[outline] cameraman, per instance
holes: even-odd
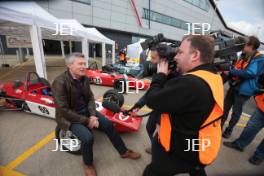
[[[152,141],[152,161],[145,169],[143,176],[172,176],[181,173],[188,173],[192,176],[202,176],[206,175],[204,167],[212,162],[216,157],[220,147],[221,141],[221,125],[220,118],[223,113],[223,104],[224,94],[223,85],[221,77],[217,75],[217,71],[212,64],[214,53],[214,42],[212,38],[207,36],[188,36],[184,38],[174,59],[177,63],[177,69],[182,75],[167,81],[167,76],[169,72],[168,67],[168,62],[164,60],[159,63],[157,73],[153,78],[150,88],[146,95],[146,104],[155,111],[162,113],[160,120],[160,125],[157,125],[155,137]],[[201,138],[210,140],[211,145],[207,149],[198,151],[199,144],[191,147],[187,140],[200,141]],[[194,147],[197,150],[187,150]],[[211,141],[210,135],[215,138]]]
[[[264,57],[256,50],[259,48],[260,44],[259,40],[255,36],[250,36],[247,43],[244,47],[242,52],[245,59],[241,59],[236,62],[234,69],[231,69],[230,72],[225,72],[232,80],[224,102],[224,114],[222,117],[222,126],[223,126],[228,117],[229,112],[232,106],[233,110],[231,117],[231,119],[228,126],[223,133],[223,138],[229,138],[231,135],[234,127],[239,120],[242,113],[242,107],[251,96],[256,95],[258,88],[257,82],[259,75],[263,72],[264,68]]]
[[[158,123],[160,114],[158,114],[154,112],[152,112],[149,117],[147,122],[146,127],[147,132],[150,139],[151,140],[156,127],[156,123]],[[154,64],[152,65],[158,64],[158,63],[160,59],[159,54],[157,50],[157,48],[159,45],[157,46],[153,46],[150,48],[151,56],[150,64]],[[132,109],[133,112],[135,113],[139,111],[142,107],[146,105],[146,92],[135,104]],[[150,154],[151,154],[151,149],[149,146],[145,151]],[[147,64],[146,62],[145,64]]]
[[[146,71],[150,74],[156,74],[152,72],[154,72],[154,68],[160,61],[161,56],[159,55],[165,55],[168,45],[166,44],[158,44],[154,46],[153,45],[150,49],[151,53],[151,59],[149,64],[151,64],[152,65],[150,71]],[[152,111],[154,112],[151,112],[147,122],[146,127],[147,132],[150,139],[152,142],[153,134],[156,128],[156,124],[159,123],[160,115],[160,113],[158,112]],[[135,104],[132,109],[133,109],[133,112],[138,112],[142,107],[146,105],[146,92]],[[175,77],[178,76],[178,72],[177,71],[173,71],[168,75],[167,79],[170,79]],[[145,151],[150,154],[151,154],[151,149],[149,146]],[[175,52],[176,54],[176,51]]]

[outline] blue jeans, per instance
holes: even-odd
[[[92,165],[93,161],[93,145],[94,139],[93,135],[92,130],[88,128],[86,124],[74,123],[72,123],[70,129],[73,133],[75,135],[76,135],[81,142],[81,148],[82,152],[83,160],[86,165]],[[120,155],[125,153],[128,150],[125,145],[121,138],[117,132],[114,128],[113,123],[105,117],[100,113],[96,111],[96,117],[98,117],[99,125],[99,130],[104,131],[102,132],[106,133],[111,142],[119,153]],[[79,114],[89,116],[89,112],[88,114],[84,109],[84,111]]]
[[[225,98],[224,103],[224,113],[222,117],[222,127],[227,119],[231,106],[233,109],[233,113],[232,111],[231,119],[227,128],[227,130],[232,131],[235,126],[239,120],[242,113],[242,110],[243,106],[248,99],[250,98],[249,96],[241,95],[240,95],[238,91],[231,87],[228,91]]]
[[[259,131],[261,131],[264,126],[264,113],[257,108],[251,118],[248,122],[246,126],[238,139],[234,141],[234,144],[238,146],[239,148],[243,149],[252,142],[252,141],[255,137]],[[256,150],[254,155],[259,158],[264,159],[264,138],[261,143],[258,146]]]

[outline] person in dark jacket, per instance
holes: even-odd
[[[152,111],[150,114],[146,124],[146,130],[149,137],[150,141],[152,141],[153,135],[156,128],[156,124],[160,123],[159,122],[160,117],[160,113],[155,111]],[[159,60],[160,62],[160,57],[157,48],[160,47],[167,47],[167,45],[166,44],[162,44],[160,45],[154,46],[150,49],[151,51],[151,58],[150,63],[153,64],[158,64]],[[132,109],[133,109],[133,112],[137,112],[143,107],[146,105],[146,92],[135,104]],[[175,71],[169,74],[167,78],[170,79],[175,77],[179,74]],[[148,147],[144,150],[149,154],[151,154],[151,147]]]
[[[86,176],[96,176],[96,172],[93,166],[93,145],[94,137],[91,129],[98,129],[106,133],[111,142],[116,149],[119,153],[122,158],[127,158],[136,159],[140,158],[140,154],[132,151],[126,147],[123,141],[115,129],[111,121],[110,121],[96,110],[94,96],[90,87],[89,78],[85,76],[85,70],[86,60],[83,54],[79,53],[74,53],[66,58],[67,70],[55,79],[52,85],[52,92],[57,106],[56,111],[56,120],[59,127],[64,130],[69,130],[81,140],[81,146],[83,159],[83,163],[84,169]]]
[[[236,77],[239,82],[236,86],[230,87],[225,98],[224,109],[224,114],[222,117],[222,126],[223,126],[228,117],[229,112],[232,106],[233,111],[228,125],[223,133],[223,138],[228,138],[230,137],[235,126],[239,120],[242,113],[243,106],[247,101],[250,97],[256,95],[258,92],[258,84],[259,74],[263,73],[264,67],[264,56],[257,51],[260,45],[260,41],[254,36],[250,36],[247,43],[243,49],[243,53],[244,53],[250,57],[250,60],[246,66],[239,69],[237,68],[232,69],[228,72],[225,73],[231,77]]]
[[[205,80],[197,76],[190,74],[192,73],[201,71],[213,75],[219,79],[215,80],[215,84],[222,89],[217,93],[223,100],[219,103],[223,105],[224,92],[222,80],[216,69],[212,64],[214,53],[214,43],[212,38],[207,36],[189,36],[184,38],[175,57],[175,61],[177,62],[177,71],[182,74],[167,81],[167,76],[169,73],[167,61],[161,61],[158,65],[158,69],[157,74],[153,76],[151,85],[146,95],[146,104],[155,111],[169,114],[169,120],[166,122],[171,124],[171,130],[168,134],[168,142],[171,147],[167,150],[162,142],[162,137],[161,133],[162,125],[160,120],[160,125],[157,125],[155,137],[152,141],[152,161],[145,169],[143,175],[146,176],[172,176],[181,173],[188,173],[192,176],[202,176],[206,175],[204,168],[206,166],[199,161],[199,153],[193,150],[185,151],[188,147],[187,139],[195,137],[204,123],[208,118],[215,106],[215,99],[211,89]],[[221,139],[220,113],[218,117],[218,126],[220,130],[218,138]],[[162,121],[163,116],[161,116]]]
[[[159,116],[161,115],[157,112],[152,112],[150,115],[150,116],[147,121],[146,128],[147,133],[150,139],[151,142],[152,138],[152,137],[156,127],[156,125],[159,121]],[[135,104],[132,109],[134,113],[138,112],[140,109],[146,105],[146,92]],[[153,64],[157,64],[159,61],[160,57],[156,47],[153,46],[151,49],[150,47],[151,57],[150,63]],[[145,151],[150,154],[151,154],[151,148],[149,147],[147,147]]]

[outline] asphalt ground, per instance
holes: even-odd
[[[56,126],[56,122],[52,119],[47,118],[32,114],[16,111],[0,111],[0,175],[3,176],[63,176],[84,175],[81,163],[82,159],[81,156],[73,155],[63,151],[53,151],[56,146],[54,130]],[[151,146],[145,128],[147,118],[144,118],[139,132],[120,134],[128,147],[142,154],[142,158],[136,161],[124,159],[121,159],[107,138],[106,135],[98,131],[94,131],[95,138],[94,149],[94,164],[97,170],[99,176],[141,176],[146,165],[151,161],[151,156],[145,153],[145,148]],[[252,143],[246,148],[244,152],[239,152],[222,146],[219,154],[215,162],[206,168],[208,175],[213,176],[251,176],[264,175],[264,164],[257,166],[251,165],[247,160],[254,152],[264,135],[263,129],[256,137]],[[12,68],[0,69],[0,83],[10,80],[23,80],[26,72],[35,70],[33,59],[29,60]],[[65,70],[64,62],[61,57],[46,57],[48,76],[49,81],[52,82],[56,76]],[[236,139],[240,134],[249,118],[246,114],[243,114],[229,141]],[[130,108],[145,92],[140,90],[139,94],[131,94],[125,95],[125,103],[124,108]],[[105,87],[93,85],[91,86],[96,98],[100,98],[106,90],[111,89],[110,87]],[[252,99],[245,105],[244,112],[250,115],[254,110],[255,105]],[[139,112],[143,114],[151,111],[149,108],[145,107]],[[183,176],[188,174],[180,174]]]

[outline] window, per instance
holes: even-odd
[[[199,7],[200,3],[200,0],[193,0],[192,3],[194,5],[198,7]]]
[[[162,21],[166,24],[172,24],[171,19],[172,21],[172,18],[165,16],[163,16]]]
[[[91,0],[70,0],[72,1],[81,3],[91,5]]]
[[[143,17],[145,17],[145,19],[149,19],[149,13],[147,12],[150,12],[144,9],[143,12]]]
[[[203,10],[208,12],[210,7],[209,4],[208,0],[184,0],[184,1],[197,7]]]
[[[206,3],[203,3],[206,1],[201,1],[200,3],[200,7],[203,9],[207,8],[206,7]]]
[[[180,28],[181,26],[181,21],[180,21],[176,19],[172,19],[171,22],[172,26],[174,26]]]
[[[167,15],[162,14],[151,10],[150,12],[149,9],[144,8],[143,11],[143,17],[141,18],[145,19],[160,23],[168,25],[179,28],[184,30],[188,30],[188,25],[185,23],[189,23],[188,22],[172,17],[171,17]],[[150,18],[149,15],[149,11],[150,13]]]
[[[187,30],[188,30],[188,26],[187,22],[182,22],[181,27],[182,29]]]

